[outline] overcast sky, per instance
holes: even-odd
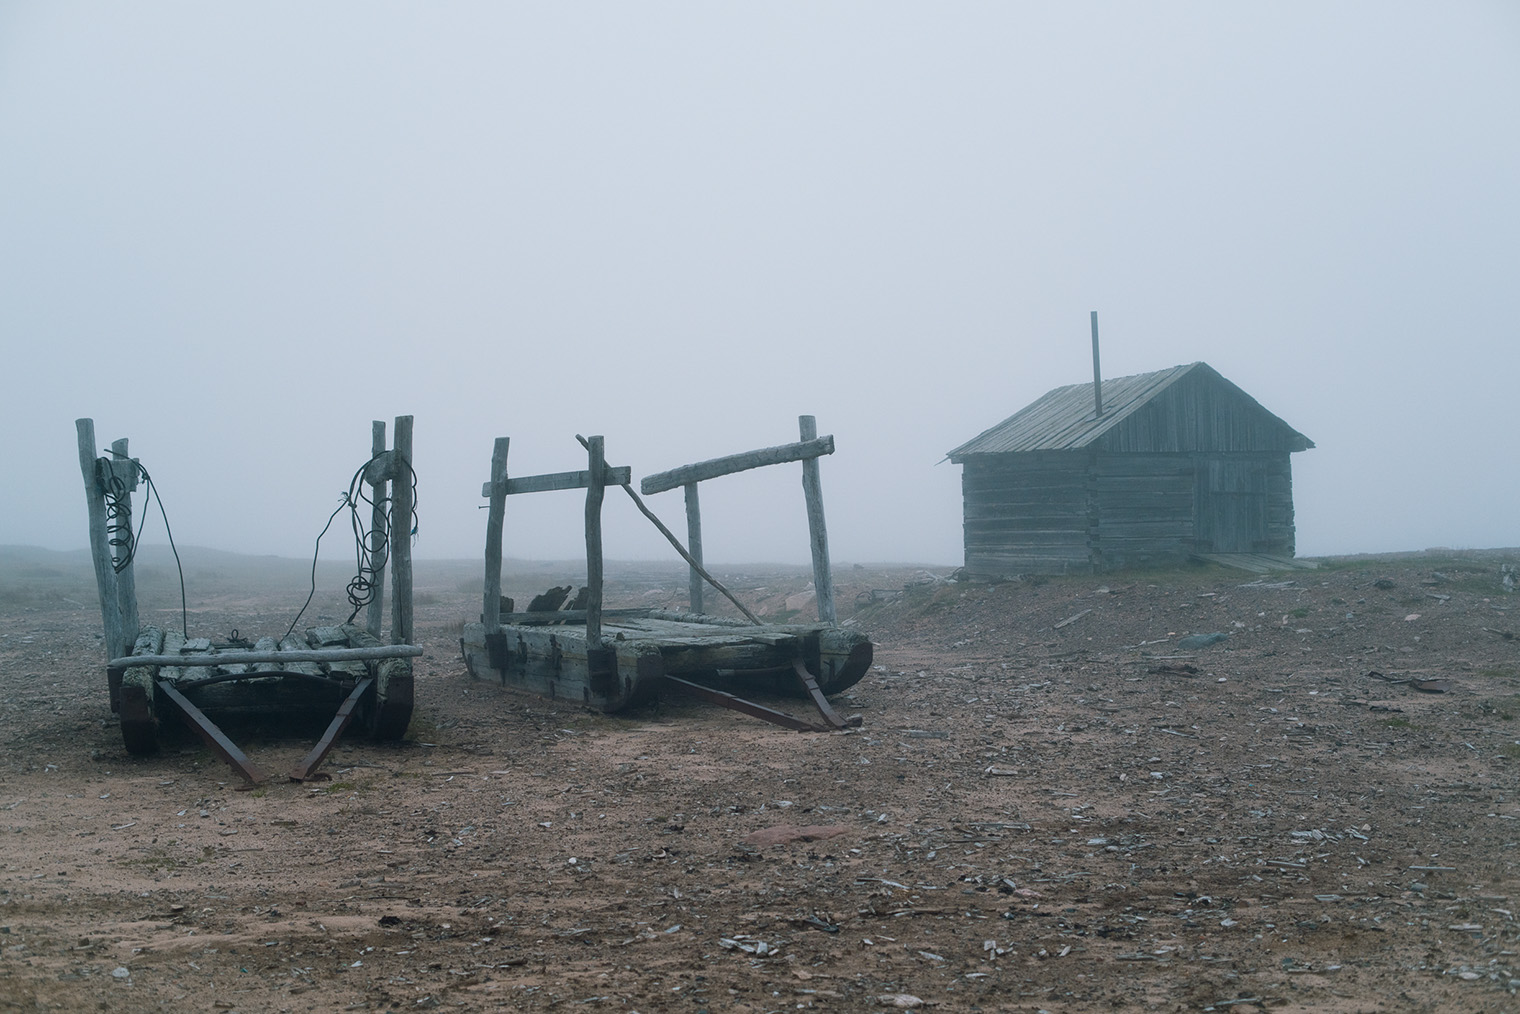
[[[1088,311],[1099,310],[1106,376],[1205,360],[1319,446],[1293,458],[1300,555],[1520,544],[1520,7],[1511,2],[1098,3],[78,3],[0,1],[0,330],[7,390],[0,401],[1,542],[70,550],[88,544],[73,420],[92,415],[101,445],[124,435],[161,488],[179,543],[300,558],[369,451],[370,420],[415,415],[421,558],[480,555],[492,438],[511,436],[513,475],[586,467],[574,434],[605,434],[608,459],[641,476],[699,459],[796,440],[799,413],[837,439],[821,470],[834,561],[961,562],[960,469],[942,455],[1055,386],[1091,379]],[[712,561],[806,561],[808,547],[798,464],[705,483],[704,538]],[[507,554],[540,559],[583,555],[581,493],[513,497],[508,509]],[[615,491],[606,500],[609,558],[667,558],[663,540]],[[685,532],[679,491],[650,498],[672,528]]]

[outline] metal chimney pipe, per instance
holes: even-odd
[[[1100,366],[1098,316],[1096,310],[1090,312],[1092,339],[1093,376],[1093,390],[1095,406],[1095,417],[1101,417],[1103,410],[1101,392],[1101,375]]]

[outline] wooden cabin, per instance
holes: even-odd
[[[1295,541],[1290,454],[1315,445],[1204,362],[1144,374],[1058,388],[948,453],[949,460],[962,465],[965,565],[968,576],[987,580],[1027,573],[1089,572],[1181,561],[1199,554],[1256,554],[1291,558]]]

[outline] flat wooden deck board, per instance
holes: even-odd
[[[642,617],[634,619],[620,619],[604,624],[603,633],[611,637],[621,632],[627,639],[658,640],[661,644],[680,645],[684,644],[708,646],[763,644],[772,646],[789,644],[797,640],[803,632],[786,631],[771,627],[732,627]]]

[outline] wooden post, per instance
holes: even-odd
[[[378,639],[382,630],[384,610],[385,568],[389,547],[380,544],[379,539],[385,528],[385,500],[387,493],[386,479],[370,483],[373,504],[371,526],[371,545],[367,547],[373,584],[372,597],[368,605],[366,630]],[[372,458],[381,456],[386,450],[386,425],[384,421],[372,421]]]
[[[687,549],[694,563],[689,572],[689,592],[690,608],[693,613],[703,614],[703,587],[704,581],[699,570],[702,564],[701,524],[698,487],[698,483],[692,481],[684,486],[688,536]]]
[[[598,434],[588,438],[588,481],[585,514],[587,557],[587,603],[586,635],[588,648],[599,648],[601,644],[601,615],[603,596],[603,572],[601,512],[604,497],[605,471],[604,438]]]
[[[129,559],[126,566],[116,573],[116,593],[121,625],[121,633],[126,643],[134,643],[139,631],[139,624],[133,563]],[[127,541],[125,552],[130,553],[136,551],[130,540],[134,537],[131,494],[135,482],[127,484],[118,500],[118,525]],[[111,446],[113,463],[117,461],[130,462],[127,437],[113,441]]]
[[[89,418],[76,419],[79,459],[87,498],[89,534],[102,614],[106,659],[129,655],[132,645],[123,635],[116,584],[116,576],[111,561],[107,530],[107,513],[99,480],[93,420]]]
[[[822,497],[820,471],[817,456],[803,459],[803,481],[809,526],[814,575],[814,583],[820,621],[830,623],[837,622]],[[801,441],[809,441],[818,437],[815,416],[803,415],[798,418]]]
[[[412,450],[413,416],[396,416],[394,428],[392,498],[392,520],[390,553],[393,583],[393,597],[391,641],[395,644],[411,644],[413,620],[411,546],[411,534],[413,527]]]
[[[485,553],[484,597],[482,615],[482,622],[488,634],[494,633],[500,621],[501,578],[508,453],[510,440],[506,436],[495,439],[492,456]]]

